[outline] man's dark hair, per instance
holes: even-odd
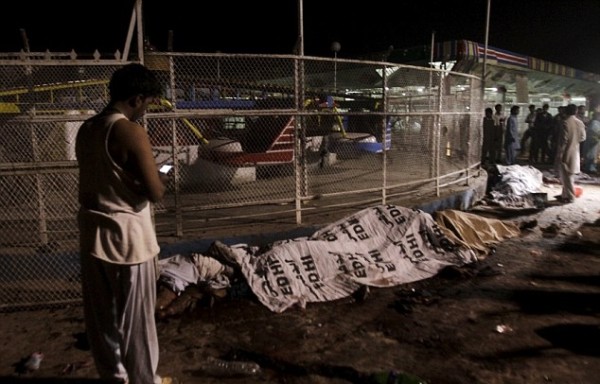
[[[116,70],[113,74],[109,83],[110,97],[112,101],[121,101],[126,100],[133,96],[140,95],[147,97],[157,97],[162,95],[162,87],[160,83],[153,72],[141,64],[135,63],[130,63]]]
[[[577,106],[574,104],[568,104],[565,108],[565,114],[569,116],[574,115],[577,113]]]

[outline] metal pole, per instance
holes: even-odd
[[[434,50],[435,38],[435,31],[432,31],[431,41],[430,58],[430,68],[433,68]],[[431,87],[431,84],[430,85]]]
[[[295,117],[295,137],[296,141],[294,161],[295,169],[295,180],[296,196],[295,201],[296,221],[297,225],[302,223],[302,202],[307,193],[307,180],[308,174],[306,164],[306,160],[304,155],[306,138],[305,133],[304,117],[298,114]],[[304,60],[303,62],[304,50],[303,21],[303,0],[298,0],[298,40],[296,43],[296,53],[300,58],[296,57],[294,61],[295,67],[295,71],[294,75],[295,83],[295,87],[296,110],[300,111],[304,109]]]
[[[486,65],[487,65],[488,43],[489,31],[489,27],[491,7],[491,0],[488,0],[487,3],[486,26],[485,31],[484,56],[483,61],[482,84],[482,88],[483,92],[482,96],[485,101],[485,90],[487,70]]]
[[[136,23],[136,14],[137,0],[136,3],[133,8],[131,16],[127,34],[124,48],[123,49],[122,58],[121,56],[122,61],[128,61],[128,59],[131,43],[132,38]]]
[[[334,92],[337,92],[337,52],[334,52]]]
[[[331,45],[331,49],[334,53],[334,93],[337,93],[337,53],[340,51],[341,47],[340,43],[336,41],[333,41]]]
[[[46,193],[45,195],[44,181],[40,173],[36,172],[35,176],[36,194],[37,192],[38,214],[39,220],[38,227],[41,244],[48,244],[48,229],[45,199]],[[33,67],[29,65],[25,67],[27,77],[28,91],[28,113],[34,116],[36,104],[33,80],[32,77]],[[32,124],[30,126],[31,145],[32,149],[33,159],[37,164],[40,160],[40,156],[39,143],[36,131],[36,125]],[[23,42],[24,50],[27,54],[27,61],[31,60],[29,41],[25,29],[21,28],[20,31]]]
[[[173,52],[174,33],[173,30],[169,30],[168,33],[167,51],[169,52]]]
[[[298,21],[299,25],[298,26],[299,30],[298,43],[298,55],[300,56],[304,56],[304,46],[303,25],[303,0],[298,0],[298,15],[299,13]]]
[[[137,37],[138,55],[140,63],[144,64],[144,35],[142,15],[142,0],[137,0],[135,7],[136,8],[135,12],[137,16]]]
[[[435,36],[435,31],[432,31],[431,42],[430,57],[430,61],[429,82],[429,93],[428,91],[429,96],[428,98],[429,104],[429,108],[431,108],[432,87],[432,73],[431,68],[432,70],[434,66],[433,64],[434,56]]]
[[[172,143],[171,147],[172,153],[172,162],[175,167],[174,171],[174,195],[176,227],[175,228],[176,236],[180,237],[183,236],[183,221],[182,200],[180,184],[181,184],[181,170],[178,159],[179,149],[177,134],[177,125],[175,119],[172,119],[171,121],[172,139],[171,137]],[[171,91],[171,101],[174,112],[177,108],[176,103],[176,92],[175,94],[176,83],[174,67],[173,56],[169,54],[169,84]]]
[[[382,193],[381,199],[382,204],[387,204],[388,169],[387,165],[388,153],[387,143],[389,139],[391,144],[391,129],[388,133],[387,127],[388,123],[388,114],[387,116],[389,99],[387,90],[388,88],[388,77],[387,64],[383,64],[383,87],[382,92],[383,96],[382,101],[382,106],[381,110],[385,113],[381,116],[382,132],[382,143],[383,147],[382,154]]]

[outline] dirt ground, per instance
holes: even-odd
[[[494,216],[502,220],[537,223],[534,227],[523,231],[521,236],[502,242],[484,259],[465,267],[447,269],[429,279],[392,288],[370,290],[354,297],[333,302],[309,304],[305,310],[293,309],[279,314],[273,313],[257,301],[241,294],[199,299],[183,313],[160,320],[158,326],[161,349],[159,374],[176,377],[183,383],[352,383],[389,382],[381,378],[393,371],[398,373],[396,382],[408,383],[408,374],[429,384],[560,383],[600,383],[600,221],[600,184],[582,184],[583,194],[572,204],[560,205],[553,197],[561,192],[558,184],[544,184],[550,200],[545,209],[524,215]],[[1,334],[0,382],[71,383],[99,383],[86,346],[81,306],[0,314]],[[45,354],[38,370],[20,375],[16,374],[14,364],[36,350]],[[249,361],[245,373],[222,371],[213,359]]]

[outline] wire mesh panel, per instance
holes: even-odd
[[[331,211],[334,220],[347,209],[384,202],[468,180],[468,170],[480,164],[481,87],[478,78],[444,71],[378,62],[284,55],[262,55],[167,53],[148,52],[143,62],[156,73],[164,88],[164,99],[141,120],[150,137],[157,167],[167,163],[175,167],[164,200],[153,207],[158,236],[191,239],[208,234],[236,235],[244,227],[257,233],[259,224],[286,222],[297,225],[309,222],[311,213]],[[0,310],[80,301],[77,214],[77,167],[74,138],[83,121],[101,110],[109,102],[108,83],[114,70],[125,63],[112,60],[79,60],[48,54],[0,60],[0,186],[2,214],[0,218]]]
[[[0,120],[2,136],[0,143],[0,206],[3,212],[0,229],[0,278],[3,287],[0,291],[0,308],[4,309],[80,301],[80,293],[76,213],[78,208],[77,197],[77,171],[74,142],[77,131],[84,120],[103,108],[108,100],[107,84],[110,75],[118,65],[65,62],[45,55],[42,61],[4,61],[0,68]]]
[[[392,146],[387,155],[387,183],[390,188],[389,197],[406,195],[407,191],[414,191],[414,187],[426,185],[426,180],[433,178],[437,173],[437,141],[439,137],[440,97],[441,72],[430,72],[415,68],[389,67],[387,85],[389,87],[387,109],[389,113],[387,121],[390,130]]]
[[[295,200],[296,122],[295,114],[297,99],[295,92],[295,60],[290,58],[245,55],[207,54],[157,54],[148,57],[147,62],[150,67],[157,70],[166,85],[168,98],[163,107],[148,115],[149,132],[158,163],[175,163],[175,180],[172,190],[175,194],[159,205],[156,214],[159,232],[182,235],[233,220],[241,220],[249,216],[258,217],[290,209],[284,205]]]
[[[304,164],[307,171],[307,188],[302,191],[304,197],[314,196],[348,202],[347,198],[340,199],[338,195],[344,195],[351,191],[372,191],[382,187],[382,155],[386,140],[383,116],[375,114],[383,110],[382,85],[382,65],[378,65],[334,59],[325,61],[311,60],[305,62],[305,96],[304,105],[306,113],[302,120],[304,143]]]

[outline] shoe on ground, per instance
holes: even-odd
[[[558,195],[559,196],[555,196],[556,200],[561,203],[565,204],[569,204],[574,202],[574,199],[563,198],[562,196]]]

